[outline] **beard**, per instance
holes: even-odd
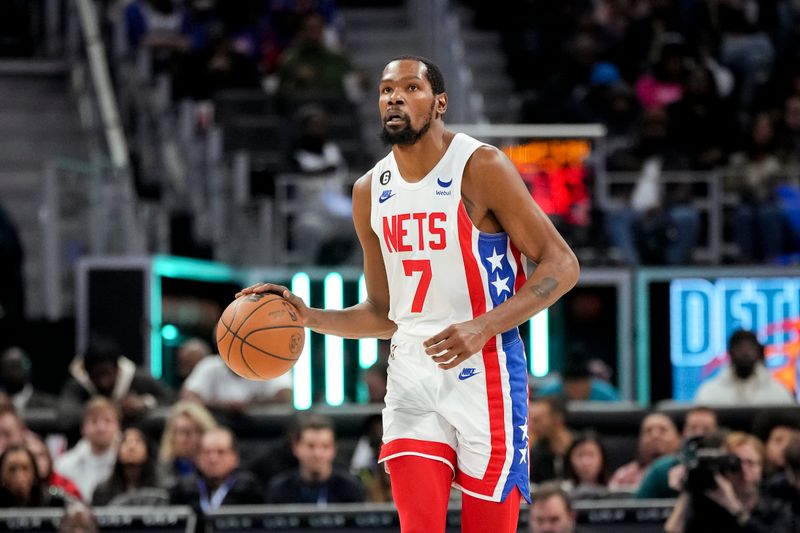
[[[414,144],[421,139],[431,126],[435,101],[431,106],[430,110],[425,122],[421,128],[416,131],[411,125],[411,118],[406,114],[402,114],[405,121],[405,125],[402,129],[394,131],[388,130],[384,122],[380,137],[383,143],[387,145],[396,145],[409,146]]]

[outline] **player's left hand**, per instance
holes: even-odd
[[[475,321],[468,321],[449,326],[437,334],[423,342],[427,354],[444,370],[454,368],[473,355],[481,351],[488,340],[484,331]]]

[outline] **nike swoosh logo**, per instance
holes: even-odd
[[[390,193],[386,191],[378,198],[379,203],[383,203],[391,198],[397,194],[395,193]]]
[[[437,182],[440,187],[447,188],[452,184],[452,178],[448,181],[444,181],[440,178],[436,180],[438,181]]]
[[[479,372],[476,368],[464,368],[460,373],[458,377],[459,380],[463,381],[472,377],[480,373]]]

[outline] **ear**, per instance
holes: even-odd
[[[445,114],[448,104],[448,98],[447,93],[442,93],[435,96],[436,103],[435,108],[438,118]]]

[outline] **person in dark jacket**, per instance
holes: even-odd
[[[118,449],[116,461],[111,476],[96,488],[92,498],[92,504],[96,506],[109,505],[156,505],[168,503],[168,495],[166,490],[161,487],[156,472],[156,460],[154,447],[140,429],[131,427],[124,430]]]
[[[271,483],[267,493],[267,503],[310,503],[324,506],[330,503],[362,502],[365,498],[365,490],[360,480],[346,472],[335,469],[333,464],[336,453],[335,436],[332,421],[328,418],[313,414],[301,419],[292,444],[292,449],[299,462],[298,468],[287,471],[277,476]]]
[[[240,459],[233,433],[228,428],[219,427],[206,431],[202,438],[200,450],[196,463],[198,474],[182,478],[170,491],[170,502],[174,505],[190,505],[200,514],[204,514],[221,506],[226,505],[258,504],[263,503],[262,488],[252,473],[239,468]]]

